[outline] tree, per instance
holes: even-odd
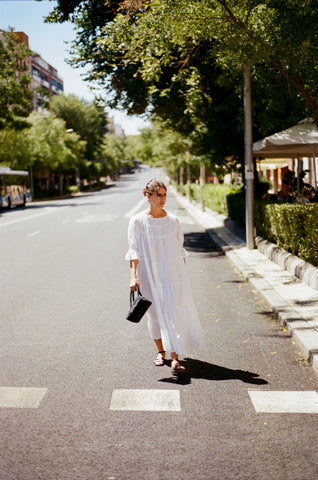
[[[103,139],[107,129],[107,124],[106,115],[104,109],[95,102],[89,102],[79,98],[74,95],[56,95],[51,99],[50,108],[57,116],[65,121],[66,128],[75,132],[79,135],[82,140],[86,142],[86,149],[85,156],[87,160],[92,161],[100,159],[103,146]]]
[[[152,122],[152,126],[142,130],[135,147],[135,151],[136,157],[144,163],[154,166],[163,166],[168,174],[172,176],[172,177],[178,173],[180,167],[186,164],[186,161],[190,160],[188,152],[191,147],[190,140],[174,130],[169,128],[167,123],[157,118],[156,120]]]
[[[31,125],[29,132],[29,138],[31,154],[33,161],[33,165],[39,168],[48,168],[55,171],[65,171],[77,167],[78,157],[83,154],[83,149],[85,146],[85,142],[81,141],[78,134],[66,131],[65,122],[61,119],[57,118],[56,115],[50,112],[33,112],[29,118]]]
[[[132,159],[127,148],[126,143],[126,139],[116,135],[110,134],[104,136],[103,155],[105,168],[105,173],[108,175],[115,175],[125,166],[132,165]]]
[[[27,126],[26,117],[30,114],[31,106],[32,91],[29,87],[31,79],[28,73],[28,67],[27,60],[28,56],[31,52],[27,46],[19,42],[18,39],[13,31],[8,32],[0,31],[0,130],[6,128],[24,128]]]
[[[50,172],[51,182],[50,190],[54,191],[53,178],[56,174],[59,178],[59,186],[60,194],[63,194],[63,186],[64,176],[74,174],[79,167],[80,161],[83,157],[86,145],[84,141],[80,139],[79,135],[74,132],[68,132],[64,121],[51,112],[33,112],[29,118],[31,126],[27,132],[29,143],[29,157],[32,163],[28,166],[37,172],[43,172],[47,170]]]
[[[274,69],[283,78],[287,81],[288,88],[294,88],[306,103],[318,126],[318,72],[316,66],[316,53],[318,45],[318,6],[316,0],[278,0],[256,1],[251,0],[238,2],[231,0],[217,0],[219,10],[223,15],[222,21],[219,25],[218,39],[226,39],[220,43],[220,53],[223,59],[219,61],[228,67],[237,68],[244,62],[255,68],[267,68]]]

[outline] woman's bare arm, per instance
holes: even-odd
[[[137,276],[137,271],[138,259],[133,259],[135,260],[130,260],[130,278],[131,276],[130,283],[130,289],[134,291],[136,290],[136,287],[137,285],[139,289],[140,287],[139,282]]]

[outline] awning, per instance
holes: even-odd
[[[278,168],[283,168],[288,166],[291,161],[291,159],[287,158],[259,158],[261,159],[257,159],[257,164],[260,168],[274,170]]]
[[[253,143],[253,155],[259,157],[276,159],[290,159],[300,157],[312,157],[318,155],[318,131],[313,119],[305,119],[294,126]]]

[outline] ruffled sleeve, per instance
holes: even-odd
[[[184,247],[183,248],[184,242],[184,237],[179,220],[176,217],[175,220],[176,230],[178,242],[180,247],[181,253],[184,258],[188,256],[188,253]]]
[[[132,260],[139,259],[137,235],[137,231],[138,227],[136,220],[133,218],[131,218],[129,223],[128,230],[128,242],[129,248],[125,256],[125,260],[129,260],[128,261]]]

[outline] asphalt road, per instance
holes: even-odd
[[[146,169],[140,173],[124,176],[115,185],[100,192],[64,200],[31,204],[27,208],[0,212],[1,319],[0,331],[0,480],[171,480],[252,480],[313,480],[318,478],[318,413],[304,413],[306,395],[318,391],[318,379],[285,332],[281,330],[262,298],[245,282],[229,261],[170,196],[166,208],[179,216],[185,235],[185,243],[189,253],[187,268],[206,338],[206,345],[199,350],[187,352],[183,360],[189,375],[179,380],[171,377],[169,366],[155,367],[152,362],[155,356],[155,347],[149,336],[145,319],[138,326],[125,321],[129,300],[129,271],[124,256],[127,249],[127,228],[130,215],[147,207],[141,193],[145,183],[159,172]],[[283,409],[299,394],[303,400],[290,413]],[[261,400],[261,407],[257,407],[255,396]],[[274,402],[268,399],[273,392]]]

